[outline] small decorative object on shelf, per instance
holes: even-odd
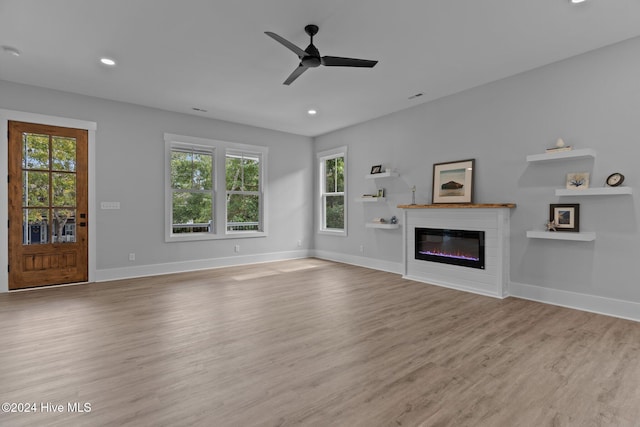
[[[377,197],[385,197],[385,189],[383,188],[379,189],[378,190]]]
[[[372,221],[372,223],[379,224],[385,224],[386,222],[387,221],[383,218],[374,218]]]
[[[547,153],[558,152],[568,151],[572,150],[572,146],[567,146],[563,140],[562,138],[558,138],[554,147],[548,148],[546,150]]]
[[[572,190],[576,189],[580,190],[589,188],[589,178],[590,174],[587,172],[576,172],[574,173],[568,173],[566,180],[566,188]]]
[[[415,194],[416,188],[415,184],[411,189],[412,193],[412,200],[411,205],[416,205]]]
[[[397,224],[398,221],[396,216],[392,216],[390,219],[390,223],[393,224]]]
[[[609,176],[606,180],[606,184],[609,186],[614,187],[621,185],[624,181],[624,175],[618,172],[617,172],[610,175]]]
[[[550,221],[546,223],[547,232],[548,231],[556,231],[556,225],[554,221]]]
[[[370,174],[378,174],[382,172],[382,165],[374,165],[376,166],[372,166],[371,169]]]

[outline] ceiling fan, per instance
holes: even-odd
[[[308,69],[317,67],[321,65],[328,66],[357,67],[373,68],[379,61],[329,56],[321,56],[318,50],[313,44],[313,37],[318,33],[319,27],[316,25],[306,25],[305,32],[309,35],[311,40],[309,46],[303,50],[294,44],[275,33],[267,31],[266,34],[292,51],[299,57],[300,61],[299,65],[282,84],[289,85]]]

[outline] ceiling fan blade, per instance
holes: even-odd
[[[326,66],[332,66],[355,67],[366,67],[371,68],[375,66],[379,61],[350,58],[339,57],[329,56],[323,56],[322,59],[322,64]]]
[[[300,65],[293,71],[285,81],[283,84],[285,85],[289,85],[308,69],[309,68],[301,65]]]
[[[292,51],[301,59],[308,55],[305,51],[294,44],[275,33],[266,31],[265,34],[269,36],[283,45]]]

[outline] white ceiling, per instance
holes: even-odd
[[[315,136],[419,104],[617,42],[640,35],[640,0],[591,0],[575,7],[566,0],[224,0],[0,0],[0,45],[14,47],[23,52],[18,58],[0,50],[0,79],[247,124],[309,136]],[[303,26],[312,23],[321,27],[314,41],[321,54],[380,60],[374,69],[325,67],[309,70],[290,86],[281,84],[299,63],[296,55],[263,33],[271,30],[304,49],[309,41]],[[100,56],[114,57],[119,65],[110,69],[98,63]],[[310,108],[318,109],[318,116],[308,117],[305,112]],[[407,99],[418,92],[425,95],[411,100]],[[193,107],[205,109],[206,113],[192,111]]]

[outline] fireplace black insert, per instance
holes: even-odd
[[[424,228],[419,228],[415,227],[415,259],[455,265],[481,269],[485,269],[485,232],[483,231]]]

